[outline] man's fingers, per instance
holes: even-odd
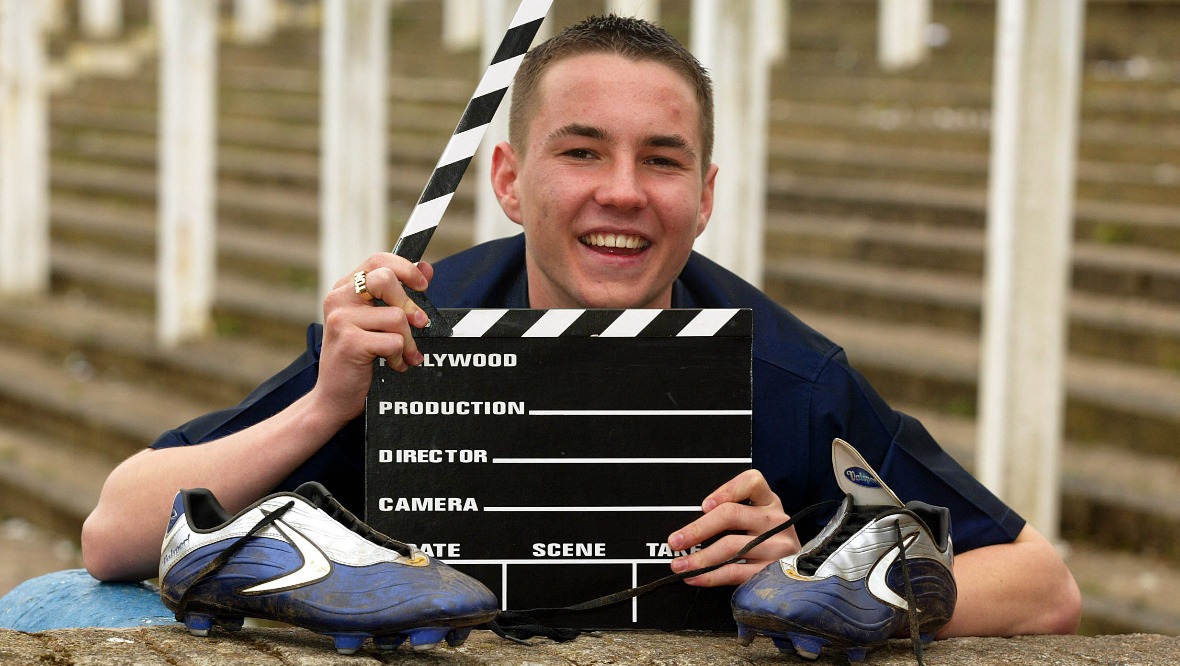
[[[403,281],[425,289],[434,269],[428,264],[422,264],[424,269],[394,255],[373,255],[363,265],[364,276],[349,276],[340,280],[324,301],[325,338],[331,337],[341,343],[347,355],[359,354],[369,362],[376,357],[385,358],[388,366],[399,372],[423,362],[411,329],[429,326],[429,317],[406,293]],[[381,299],[388,307],[373,307],[371,298]],[[361,277],[366,294],[360,294]],[[373,265],[385,260],[390,265]]]
[[[735,557],[755,537],[751,535],[726,535],[704,549],[675,559],[672,563],[672,570],[678,573],[715,565]],[[758,545],[742,557],[748,561],[767,561],[781,558],[797,550],[797,541],[792,533],[788,535],[778,535]]]
[[[433,269],[432,265],[425,261],[420,261],[415,265],[428,283],[433,279]],[[422,291],[425,289],[418,289],[418,291]]]
[[[338,289],[347,286],[352,287],[354,274],[359,271],[364,271],[366,275],[382,268],[386,268],[394,272],[398,281],[417,291],[425,291],[433,275],[433,267],[428,263],[424,261],[413,263],[402,257],[389,253],[377,253],[369,257],[351,272],[336,281],[333,288]]]
[[[740,585],[767,566],[767,562],[758,562],[754,563],[734,563],[702,575],[684,580],[686,584],[699,587],[732,586]]]
[[[683,550],[699,544],[706,540],[724,532],[733,531],[740,531],[755,535],[766,531],[787,520],[787,516],[778,507],[752,506],[728,502],[717,506],[670,536],[668,540],[669,546],[676,550]]]
[[[380,267],[366,273],[366,284],[368,293],[374,297],[380,299],[388,306],[400,309],[406,313],[407,319],[411,325],[417,328],[425,328],[429,323],[429,317],[408,295],[397,275],[390,269],[386,267]]]
[[[352,322],[364,337],[361,346],[371,357],[385,358],[388,365],[396,371],[404,371],[410,365],[418,365],[423,361],[409,326],[409,315],[400,308],[360,308],[350,311]]]
[[[755,469],[750,469],[740,474],[721,486],[702,501],[702,509],[707,513],[726,503],[740,503],[747,502],[754,506],[779,506],[779,497],[773,492],[762,473]]]

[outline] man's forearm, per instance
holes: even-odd
[[[940,637],[963,636],[1000,636],[1072,633],[1077,629],[1081,611],[1080,593],[1072,576],[1051,544],[1031,526],[1026,526],[1014,542],[977,549],[957,556],[955,562],[955,576],[958,588],[958,600],[953,617],[940,633]]]
[[[156,576],[160,546],[170,513],[171,503],[179,489],[202,487],[211,489],[228,512],[235,513],[264,495],[320,448],[341,424],[318,418],[306,395],[281,413],[252,427],[218,440],[200,445],[141,451],[124,461],[111,473],[103,487],[98,504],[87,519],[82,532],[83,559],[88,570],[97,578],[105,580],[140,580]]]

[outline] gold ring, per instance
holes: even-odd
[[[355,292],[364,299],[370,301],[374,299],[373,295],[367,290],[366,273],[364,270],[356,272],[353,276],[353,280]]]

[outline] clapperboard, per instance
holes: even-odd
[[[400,374],[378,362],[366,408],[366,521],[379,530],[416,546],[486,583],[507,610],[566,606],[657,580],[671,573],[667,535],[700,516],[700,502],[710,492],[751,465],[751,311],[742,309],[705,310],[442,310],[454,329],[453,337],[423,337],[416,340],[427,362]],[[730,588],[701,589],[675,582],[627,602],[559,618],[558,625],[583,628],[731,629]]]

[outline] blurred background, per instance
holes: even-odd
[[[216,55],[216,272],[211,318],[202,335],[163,345],[157,333],[156,256],[159,219],[159,41],[149,0],[121,0],[116,27],[100,35],[85,27],[77,2],[56,2],[58,16],[47,33],[49,292],[0,297],[0,596],[29,576],[78,565],[78,533],[110,468],[170,427],[238,400],[302,351],[306,324],[319,318],[321,186],[321,44],[324,9],[317,0],[277,0],[271,30],[245,37],[230,1],[221,2]],[[968,468],[975,466],[997,4],[986,0],[932,0],[922,30],[923,54],[904,66],[883,66],[878,50],[879,0],[789,0],[782,21],[782,51],[769,68],[759,278],[766,292],[847,349],[851,360],[895,407],[913,414]],[[1064,378],[1058,538],[1085,596],[1085,633],[1150,632],[1180,635],[1180,290],[1180,2],[1172,0],[1095,0],[1085,3]],[[391,248],[486,65],[478,41],[447,41],[443,0],[395,0],[388,5],[386,234]],[[460,188],[426,255],[435,259],[471,245],[476,237],[474,168]],[[548,32],[605,9],[602,0],[557,0],[546,22]],[[691,0],[661,0],[657,20],[687,44],[691,39]]]

